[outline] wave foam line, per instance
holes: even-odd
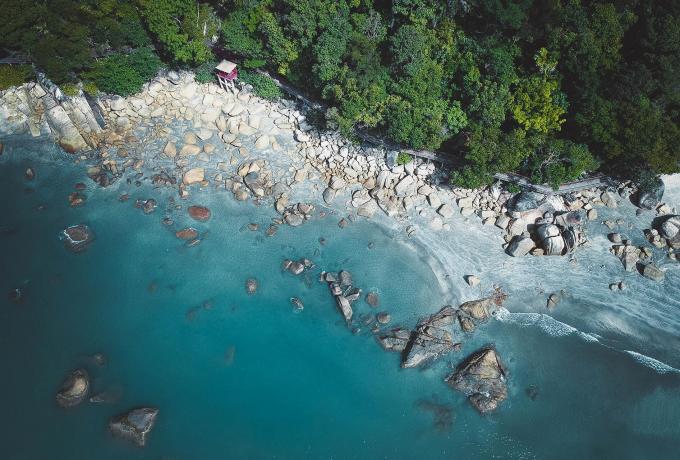
[[[643,365],[654,370],[660,374],[676,373],[680,373],[680,370],[653,358],[630,350],[624,350],[624,352],[631,356],[634,360]]]
[[[520,312],[510,313],[506,308],[501,308],[495,317],[499,320],[506,323],[518,325],[523,327],[536,326],[549,335],[555,337],[561,337],[576,334],[584,340],[588,342],[599,342],[598,338],[590,334],[582,332],[572,326],[561,322],[548,315],[539,313],[530,313]]]

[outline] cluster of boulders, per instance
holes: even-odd
[[[52,136],[67,152],[73,153],[77,151],[90,149],[98,146],[102,130],[92,109],[83,95],[69,97],[65,96],[59,89],[44,78],[40,78],[38,82],[31,82],[17,87],[13,87],[0,92],[0,134],[18,134],[29,133],[35,137],[46,135]]]
[[[450,226],[444,221],[454,215],[451,203],[453,196],[449,190],[439,189],[430,184],[429,178],[435,170],[434,165],[414,158],[404,164],[395,164],[393,156],[384,150],[354,145],[338,134],[310,132],[304,136],[296,135],[297,140],[301,142],[298,147],[305,161],[302,166],[296,168],[292,183],[304,181],[315,169],[327,185],[321,194],[325,203],[330,204],[346,190],[351,190],[351,206],[360,217],[371,218],[378,210],[392,217],[416,212],[420,216],[430,219],[430,224],[436,231]]]
[[[320,280],[327,283],[330,291],[334,298],[338,310],[341,314],[348,325],[351,324],[354,312],[351,304],[356,301],[361,297],[362,291],[361,289],[353,285],[353,281],[352,274],[348,271],[342,270],[336,273],[332,272],[322,272],[320,276]]]
[[[140,447],[144,447],[148,436],[154,426],[159,409],[152,407],[141,407],[132,409],[122,414],[113,417],[109,420],[108,429],[113,435],[129,441]],[[62,383],[55,397],[57,405],[63,408],[74,408],[86,400],[91,390],[91,381],[89,373],[83,368],[79,368],[70,372]],[[91,403],[114,402],[107,391],[93,395],[88,399]],[[98,353],[92,357],[92,361],[98,366],[103,366],[106,362],[104,354]]]
[[[457,308],[446,306],[436,313],[421,320],[412,332],[400,327],[379,335],[378,339],[385,350],[401,352],[401,365],[404,369],[425,365],[450,352],[461,348],[464,333],[474,331],[477,324],[487,321],[497,311],[506,296],[498,291],[494,296],[464,303]],[[485,348],[472,354],[461,363],[454,372],[445,379],[452,387],[467,394],[470,402],[480,413],[486,413],[494,410],[507,396],[507,387],[505,381],[505,372],[496,351],[492,348]]]

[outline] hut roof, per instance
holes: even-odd
[[[229,73],[235,69],[237,65],[234,63],[226,60],[222,60],[216,67],[216,69],[222,72]]]

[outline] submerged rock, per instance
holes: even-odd
[[[77,406],[79,404],[86,398],[90,387],[89,375],[85,369],[76,369],[63,382],[59,391],[56,396],[56,400],[58,405],[65,408]]]
[[[197,230],[191,227],[187,227],[176,232],[175,235],[178,239],[185,240],[193,240],[197,238],[199,234]]]
[[[85,251],[94,240],[95,236],[91,229],[86,225],[81,224],[68,227],[62,231],[62,238],[67,249],[75,253]]]
[[[365,299],[369,306],[375,308],[379,306],[379,298],[377,293],[373,292],[369,292],[368,294],[367,292]]]
[[[507,387],[504,369],[496,352],[493,348],[487,347],[470,354],[445,380],[451,387],[468,395],[468,399],[475,409],[484,414],[495,410],[501,402],[507,398]]]
[[[258,283],[256,279],[254,278],[249,278],[246,282],[246,290],[249,295],[252,295],[256,293],[258,287]]]
[[[130,410],[129,412],[111,418],[108,425],[109,431],[114,435],[134,443],[140,447],[144,447],[148,436],[155,424],[158,413],[158,408],[143,407]]]
[[[190,217],[197,221],[204,222],[210,219],[211,213],[210,209],[206,207],[197,205],[189,206],[187,210]]]
[[[304,305],[300,299],[296,297],[291,297],[290,300],[291,303],[294,307],[296,311],[301,311],[304,309]]]
[[[643,267],[642,272],[643,276],[649,279],[659,282],[663,281],[665,277],[665,273],[653,264],[648,264]]]
[[[442,355],[451,351],[454,345],[452,332],[445,327],[453,324],[457,311],[451,306],[445,306],[438,312],[420,321],[412,333],[408,343],[403,352],[401,366],[403,368],[413,368],[434,360]]]

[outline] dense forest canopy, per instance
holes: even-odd
[[[355,128],[369,128],[413,148],[439,149],[461,164],[451,178],[463,186],[486,184],[497,171],[521,171],[537,181],[557,184],[596,169],[625,176],[679,171],[680,158],[680,2],[671,0],[392,0],[245,0],[197,2],[189,0],[44,0],[40,1],[4,0],[5,21],[0,24],[0,48],[27,54],[40,70],[59,83],[82,81],[100,90],[122,94],[134,93],[165,62],[168,66],[197,68],[202,76],[218,56],[239,57],[247,77],[260,77],[246,69],[263,68],[275,72],[329,104],[327,121],[350,136]]]

